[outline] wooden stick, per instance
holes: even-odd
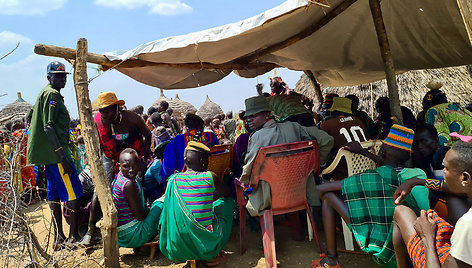
[[[389,44],[381,10],[380,1],[378,0],[369,0],[369,3],[375,27],[381,52],[382,59],[384,63],[386,78],[388,89],[388,94],[390,102],[390,106],[391,116],[396,117],[398,124],[403,124],[403,118],[400,105],[399,95],[393,59]]]
[[[318,21],[304,29],[300,32],[294,35],[286,40],[281,42],[255,51],[245,56],[239,58],[234,62],[243,63],[247,63],[252,62],[270,53],[278,51],[291,45],[311,35],[320,29],[331,21],[344,11],[350,6],[358,0],[346,0],[340,4],[333,9]]]
[[[173,64],[175,63],[161,63],[132,59],[128,59],[119,65],[118,68],[135,68],[153,66],[158,66],[187,69],[196,69],[219,70],[223,71],[242,70],[260,68],[276,68],[282,66],[272,63],[263,63],[255,62],[248,64],[227,63],[221,64],[213,64],[204,62]],[[54,46],[41,44],[36,44],[34,51],[35,53],[40,55],[51,56],[74,60],[76,53],[75,49]],[[86,62],[94,63],[102,66],[102,69],[106,70],[122,62],[118,60],[110,61],[106,56],[93,53],[87,53],[86,58]]]
[[[103,214],[102,225],[100,226],[104,248],[105,263],[106,267],[120,267],[119,260],[119,254],[117,228],[117,212],[111,195],[111,191],[101,159],[100,152],[98,131],[92,118],[92,107],[89,95],[87,76],[87,41],[84,37],[77,41],[77,49],[74,74],[74,80],[78,109],[81,122],[88,161],[92,177]]]
[[[315,93],[320,104],[323,103],[324,98],[323,97],[321,90],[320,84],[317,81],[312,71],[311,70],[307,70],[303,72],[309,77],[312,82],[314,87]]]

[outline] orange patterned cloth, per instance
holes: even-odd
[[[428,210],[427,215],[432,211],[433,219],[437,223],[436,240],[436,248],[437,254],[441,265],[441,267],[449,255],[451,244],[450,239],[453,233],[454,227],[438,216],[436,212],[432,210]],[[409,255],[415,268],[419,268],[426,267],[426,264],[424,246],[422,240],[416,232],[410,239],[407,246]]]
[[[15,142],[19,144],[19,156],[21,172],[21,177],[23,185],[22,189],[30,191],[36,187],[36,176],[34,170],[32,166],[27,166],[26,149],[27,151],[28,136],[23,128],[15,131],[12,135]]]

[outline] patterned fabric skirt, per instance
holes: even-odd
[[[437,223],[436,240],[436,249],[437,253],[441,266],[449,255],[451,244],[450,239],[453,233],[454,227],[438,216],[437,213],[432,210],[428,210],[427,215],[432,211],[433,219]],[[407,246],[409,255],[415,268],[419,268],[426,267],[425,252],[423,242],[419,236],[416,232],[410,239]]]

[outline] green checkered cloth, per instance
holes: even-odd
[[[390,166],[382,166],[374,170],[367,170],[362,173],[349,177],[342,181],[342,193],[345,205],[351,222],[350,227],[358,243],[363,251],[372,254],[374,261],[380,264],[389,266],[395,262],[395,256],[392,239],[394,206],[393,199],[393,195],[398,186],[403,182],[411,178],[420,178],[425,179],[426,175],[421,169],[413,168],[396,169]],[[423,187],[415,187],[411,194],[406,197],[403,203],[413,209],[418,216],[421,209],[429,209],[428,190]]]

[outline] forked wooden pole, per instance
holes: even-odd
[[[117,225],[117,211],[113,202],[110,188],[101,159],[100,153],[98,132],[92,117],[92,107],[89,95],[87,76],[87,55],[88,47],[86,38],[80,38],[77,43],[76,57],[74,75],[74,80],[78,109],[81,122],[88,161],[93,181],[100,203],[103,214],[101,227],[105,261],[105,267],[120,267],[119,260]]]
[[[310,78],[311,82],[312,81],[315,92],[315,93],[320,104],[323,103],[323,96],[321,91],[321,87],[319,83],[317,81],[312,71],[311,70],[307,70],[303,72]]]
[[[381,10],[380,0],[369,0],[369,3],[375,27],[377,35],[382,57],[384,64],[388,89],[388,96],[390,100],[390,106],[391,116],[396,117],[399,124],[403,124],[403,118],[400,106],[400,102],[398,89],[393,59],[389,44]]]

